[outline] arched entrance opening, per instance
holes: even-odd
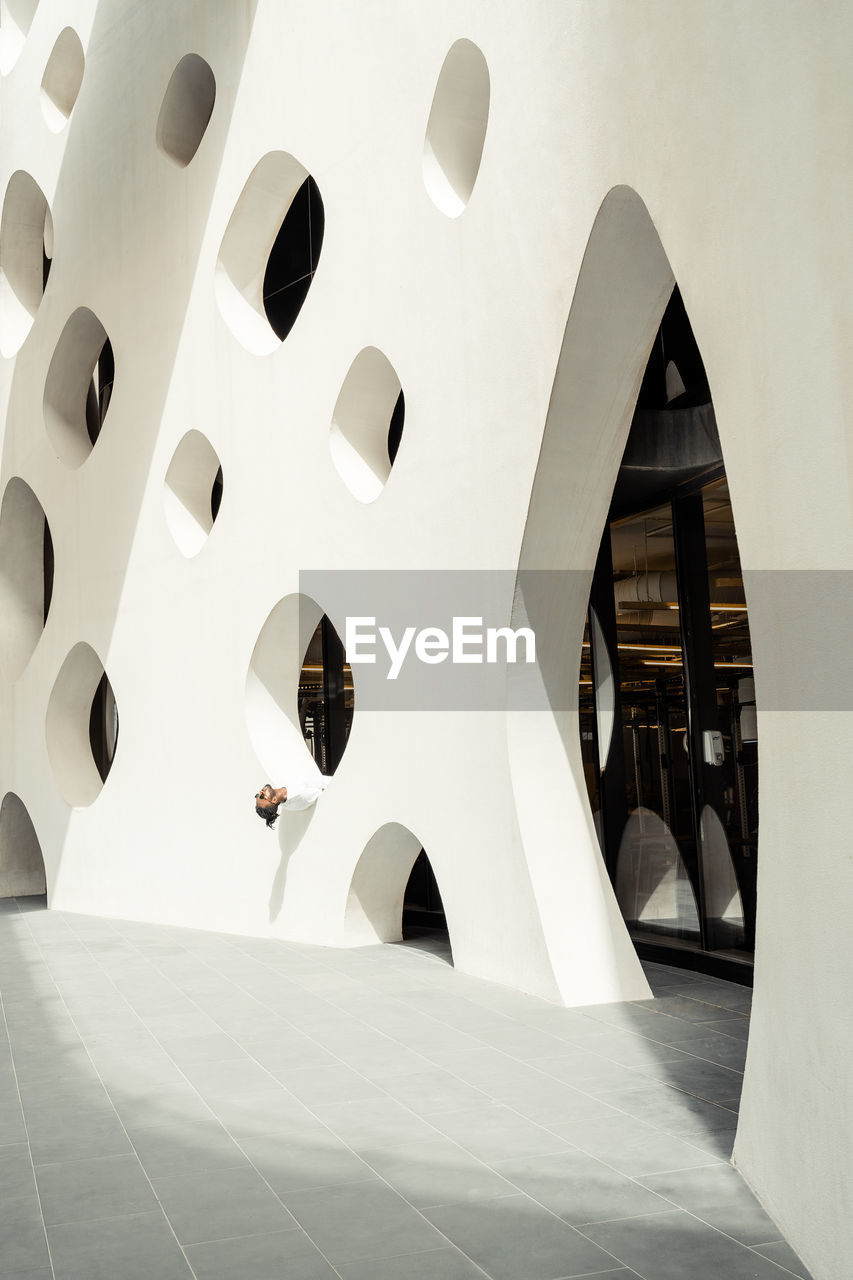
[[[14,792],[7,792],[0,805],[0,898],[43,896],[46,892],[45,868],[40,844],[27,808]]]
[[[403,926],[403,937],[410,936],[413,932],[426,930],[442,932],[446,932],[447,926],[443,903],[437,881],[426,851],[421,848],[411,869],[404,893],[402,922]]]
[[[745,594],[730,497],[708,379],[678,286],[666,306],[643,374],[593,576],[579,677],[579,719],[585,778],[596,829],[621,911],[640,954],[749,981],[754,948],[758,820],[758,769],[752,655]]]
[[[536,634],[536,666],[511,665],[507,673],[507,738],[515,816],[561,997],[569,1004],[643,998],[649,991],[636,951],[646,945],[633,938],[616,894],[619,849],[630,809],[650,808],[628,800],[624,771],[620,782],[612,743],[622,742],[620,650],[607,642],[606,601],[616,615],[613,573],[603,573],[599,556],[602,530],[610,527],[612,501],[646,375],[676,283],[666,252],[641,197],[622,185],[611,189],[598,211],[582,261],[558,358],[520,553],[512,613],[513,626],[530,626]],[[663,909],[662,897],[692,894],[704,930],[709,919],[738,917],[734,890],[722,906],[709,892],[704,873],[733,864],[720,839],[727,826],[710,783],[692,822],[703,847],[702,869],[691,878],[683,851],[668,880],[650,888],[651,912]],[[678,410],[677,398],[690,390],[695,371],[684,352],[664,361],[660,378],[669,410]],[[684,493],[683,531],[698,538],[704,519],[703,484],[723,478],[697,468],[695,493]],[[711,968],[718,961],[701,939],[671,938],[670,961]],[[702,781],[706,730],[710,752],[718,745],[710,724],[701,714],[690,721],[694,776]],[[604,839],[607,857],[601,857],[599,831],[606,815],[601,796],[606,789],[622,808],[623,823]],[[734,952],[745,949],[748,908],[742,891],[744,925],[739,947],[729,947],[720,962],[748,981],[751,966]],[[708,436],[709,408],[683,403],[681,411],[693,417],[707,450],[719,444]],[[685,589],[700,592],[706,570],[688,558]],[[598,648],[596,670],[587,662],[577,683],[583,641]],[[637,480],[654,467],[654,433],[648,444],[652,465],[639,454]],[[680,436],[662,436],[679,463]],[[599,736],[608,750],[603,771],[596,741]],[[678,659],[677,643],[657,655]],[[595,688],[595,700],[584,707],[581,695]],[[658,603],[669,603],[664,579]],[[638,577],[646,562],[638,553]],[[595,591],[603,577],[609,590]],[[684,670],[692,682],[691,658]]]
[[[367,843],[356,866],[348,896],[345,920],[345,932],[348,945],[364,945],[380,942],[396,942],[427,938],[444,949],[449,948],[449,936],[437,883],[426,853],[418,837],[401,823],[390,822],[378,829]]]

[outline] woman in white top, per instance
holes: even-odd
[[[315,778],[293,780],[290,787],[273,788],[270,784],[265,784],[255,796],[255,811],[266,823],[268,827],[272,828],[278,816],[278,807],[283,803],[288,810],[303,810],[312,806],[325,789],[329,779],[318,773]]]

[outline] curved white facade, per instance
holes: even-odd
[[[0,192],[12,211],[41,211],[50,273],[43,300],[33,296],[32,230],[15,223],[0,278],[0,332],[11,334],[0,368],[3,513],[29,491],[26,517],[0,535],[2,607],[26,612],[1,628],[14,639],[0,662],[0,791],[21,830],[28,813],[44,858],[50,904],[66,909],[346,946],[392,934],[405,869],[422,843],[444,897],[456,964],[469,972],[570,1004],[642,997],[648,992],[601,862],[586,799],[575,717],[518,711],[511,680],[504,711],[358,711],[342,764],[315,812],[283,816],[273,836],[251,812],[259,782],[283,783],[295,757],[283,739],[258,753],[249,670],[265,623],[308,569],[592,569],[643,368],[674,278],[679,283],[713,391],[744,570],[847,570],[852,554],[848,353],[853,322],[849,73],[853,12],[846,4],[616,4],[358,3],[131,6],[117,0],[43,0],[2,33]],[[755,1006],[736,1162],[819,1280],[844,1276],[853,1241],[843,1196],[853,1135],[847,1002],[853,965],[848,800],[853,708],[787,710],[762,703],[762,684],[796,688],[803,668],[844,672],[850,640],[840,610],[803,620],[787,589],[749,600],[761,737],[761,840]],[[333,453],[335,408],[355,359],[368,348],[382,354],[406,396],[400,452],[370,502],[351,490]],[[326,209],[322,258],[291,332],[280,342],[259,310],[264,268],[281,210],[310,173]],[[166,514],[187,433],[207,469],[222,466],[222,508],[187,553]],[[81,308],[109,338],[116,365],[109,410],[94,446],[63,406],[92,373],[94,326],[64,328]],[[91,687],[106,671],[122,726],[113,766],[102,789],[75,758]],[[50,526],[56,571],[44,633],[31,636],[38,603],[13,566],[16,542],[31,563],[38,505]],[[539,658],[575,680],[587,594],[548,612]],[[213,72],[182,81],[164,109],[181,159],[164,152],[161,112],[176,67],[191,53]],[[282,623],[282,664],[297,674],[305,639]],[[437,163],[462,207],[435,204]],[[46,120],[39,102],[45,82],[62,109]],[[339,601],[316,601],[335,620]]]

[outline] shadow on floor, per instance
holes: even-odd
[[[344,1280],[550,1280],[610,1271],[622,1280],[773,1280],[807,1274],[728,1162],[736,1123],[749,992],[651,965],[656,1000],[568,1011],[458,973],[437,938],[345,951],[46,912],[41,902],[0,903],[0,986],[4,1019],[0,1040],[0,1275],[125,1280],[138,1277],[259,1280],[272,1274]]]

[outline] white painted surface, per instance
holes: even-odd
[[[266,619],[297,590],[300,567],[512,567],[520,563],[592,569],[636,386],[673,274],[679,283],[711,383],[745,569],[849,568],[853,554],[849,409],[853,243],[849,232],[852,9],[842,2],[649,4],[540,1],[499,10],[482,0],[331,2],[320,13],[280,0],[241,5],[133,6],[113,0],[3,0],[0,191],[18,168],[31,174],[54,213],[55,255],[48,288],[18,354],[1,362],[2,486],[20,476],[48,514],[56,548],[56,585],[48,625],[18,679],[0,684],[0,791],[17,794],[32,819],[57,907],[347,944],[347,902],[362,852],[389,821],[418,834],[437,872],[460,968],[558,1000],[605,1000],[645,990],[602,869],[585,797],[575,717],[528,714],[359,713],[335,785],[312,812],[281,820],[273,837],[252,813],[252,796],[277,747],[275,728],[260,732],[245,681]],[[853,1123],[850,1088],[853,864],[848,847],[852,713],[762,709],[762,670],[796,683],[805,662],[846,668],[850,631],[829,625],[791,630],[791,596],[750,601],[761,740],[761,857],[755,1013],[736,1160],[819,1280],[845,1276],[853,1246],[847,1187]],[[278,227],[260,195],[231,239],[225,234],[254,166],[274,152],[287,158],[268,191],[275,204],[310,171],[327,210],[322,263],[293,331],[281,345],[257,308],[265,254],[251,240]],[[406,391],[406,424],[401,451],[381,495],[366,505],[347,492],[329,454],[329,418],[353,354],[371,345],[384,352]],[[489,71],[488,123],[477,176],[460,216],[445,218],[424,191],[423,144],[439,68],[458,38],[477,45]],[[59,462],[42,415],[46,375],[67,319],[81,306],[96,314],[115,347],[117,380],[108,420],[93,452]],[[121,738],[107,785],[82,809],[49,760],[45,723],[60,712],[50,756],[59,750],[89,668],[50,697],[68,655],[83,643],[106,665],[121,713]],[[188,430],[203,433],[222,462],[227,500],[200,553],[185,559],[163,520],[162,478]],[[156,122],[172,69],[190,51],[212,66],[218,93],[203,143],[185,170],[156,147]],[[72,26],[87,60],[69,125],[53,134],[42,119],[38,91],[58,35]],[[585,599],[582,589],[550,617],[544,658],[576,676]]]

